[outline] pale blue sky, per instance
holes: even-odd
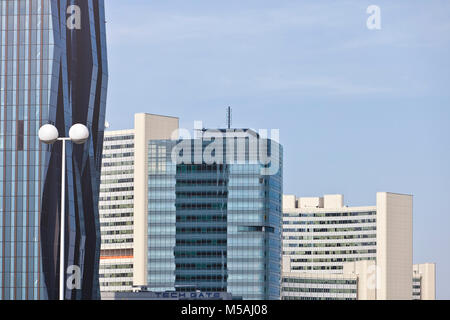
[[[300,196],[319,196],[325,194],[344,193],[348,205],[374,205],[377,191],[414,194],[414,262],[436,262],[438,273],[438,299],[450,299],[450,89],[450,2],[443,0],[354,1],[218,0],[128,0],[106,0],[110,80],[107,113],[107,118],[113,130],[133,127],[133,113],[146,112],[180,117],[181,127],[192,129],[194,120],[203,120],[206,127],[225,127],[225,107],[232,105],[234,127],[281,129],[281,140],[285,150],[284,192]],[[366,8],[373,3],[381,7],[382,30],[370,32],[366,27]]]

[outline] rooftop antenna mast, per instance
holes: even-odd
[[[227,109],[227,123],[228,129],[231,129],[232,121],[232,108],[229,106]]]

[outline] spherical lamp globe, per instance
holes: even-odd
[[[42,126],[39,131],[39,137],[40,141],[46,144],[52,144],[58,140],[59,135],[58,131],[56,127],[50,124],[45,124],[47,125]]]
[[[88,140],[89,136],[89,131],[87,127],[85,125],[81,124],[76,124],[71,127],[71,128],[69,132],[69,136],[73,143],[78,144],[83,144]]]

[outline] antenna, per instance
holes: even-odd
[[[227,121],[228,129],[231,129],[232,121],[232,108],[229,106],[227,109]]]

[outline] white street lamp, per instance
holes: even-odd
[[[84,124],[76,124],[72,126],[69,132],[69,137],[59,138],[59,134],[57,128],[49,123],[40,128],[39,133],[39,137],[40,141],[46,144],[52,144],[58,141],[62,141],[62,162],[61,195],[61,215],[60,238],[60,288],[59,292],[60,294],[60,300],[64,300],[64,278],[65,274],[64,265],[65,257],[64,248],[65,232],[64,234],[65,226],[65,176],[66,166],[65,145],[66,141],[71,141],[76,144],[83,144],[89,139],[89,130]]]

